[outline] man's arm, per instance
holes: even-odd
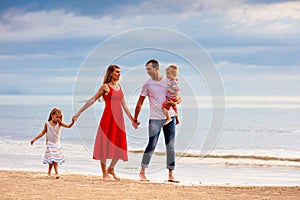
[[[145,99],[145,96],[140,96],[137,102],[134,115],[134,121],[137,122],[138,117],[142,107],[143,103]]]

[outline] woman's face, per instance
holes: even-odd
[[[120,77],[121,70],[119,68],[115,68],[111,75],[113,80],[115,81],[119,81]]]

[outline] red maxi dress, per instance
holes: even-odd
[[[108,94],[103,96],[105,103],[105,107],[99,125],[95,141],[94,148],[93,159],[97,160],[101,160],[103,161],[107,159],[120,159],[124,161],[128,161],[127,144],[125,126],[122,107],[122,100],[124,96],[121,88],[121,86],[119,90],[115,90],[108,85],[110,90]]]

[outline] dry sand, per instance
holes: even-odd
[[[168,200],[192,199],[236,199],[240,200],[249,199],[282,199],[286,200],[291,199],[300,199],[300,187],[280,187],[258,186],[184,186],[176,184],[162,183],[143,183],[137,180],[131,180],[123,179],[119,181],[110,182],[102,180],[100,176],[71,174],[62,174],[58,180],[52,177],[48,177],[42,172],[14,171],[0,170],[1,189],[0,194],[0,199],[88,199],[164,199]]]

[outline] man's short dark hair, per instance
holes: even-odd
[[[151,63],[152,63],[152,67],[155,68],[159,66],[159,64],[157,60],[153,59],[149,60],[145,65],[146,66]]]

